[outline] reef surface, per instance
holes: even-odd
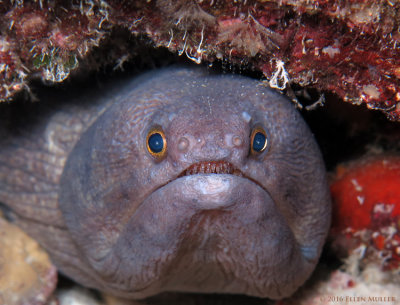
[[[400,120],[400,29],[400,0],[270,0],[239,0],[235,1],[217,0],[149,0],[145,1],[87,0],[76,1],[52,0],[9,0],[0,2],[0,101],[10,100],[18,91],[29,90],[29,81],[35,77],[50,82],[62,82],[80,66],[90,70],[109,63],[121,65],[136,52],[131,48],[127,48],[122,52],[104,51],[96,63],[88,61],[93,48],[113,41],[114,30],[122,28],[134,35],[151,42],[157,47],[165,47],[198,63],[219,60],[252,68],[262,72],[271,87],[285,89],[294,97],[291,87],[295,85],[334,93],[344,100],[356,104],[366,104],[368,108],[383,110],[391,120]],[[114,41],[115,49],[119,43]],[[86,60],[91,63],[82,65]]]

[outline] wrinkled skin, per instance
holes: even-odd
[[[292,104],[279,94],[249,78],[229,75],[212,75],[201,69],[173,68],[150,73],[131,83],[120,85],[112,97],[95,97],[93,103],[65,105],[64,110],[50,112],[46,121],[27,132],[6,141],[0,154],[0,172],[7,171],[7,175],[0,175],[0,201],[11,207],[14,221],[24,228],[46,248],[61,271],[81,283],[125,298],[144,298],[164,291],[237,293],[277,299],[290,295],[309,277],[317,262],[329,227],[330,201],[322,158],[312,135]],[[150,154],[146,145],[147,134],[155,125],[164,130],[167,149],[163,158],[156,158]],[[267,149],[261,153],[251,153],[251,132],[256,125],[267,133]],[[204,165],[206,170],[188,171],[193,164]],[[222,173],[212,171],[208,161],[221,169]],[[230,167],[231,171],[222,171],[222,164]]]

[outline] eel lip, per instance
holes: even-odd
[[[185,176],[193,175],[198,174],[228,174],[243,177],[244,175],[240,170],[236,168],[230,163],[226,161],[203,161],[201,162],[195,163],[190,166],[181,173],[178,178]]]

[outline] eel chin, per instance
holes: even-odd
[[[261,186],[247,178],[226,163],[220,173],[198,173],[193,166],[187,170],[179,177],[156,190],[138,208],[121,235],[113,251],[119,262],[114,264],[111,286],[123,296],[132,296],[140,298],[164,291],[204,292],[208,293],[217,292],[248,294],[253,296],[279,298],[293,292],[303,280],[304,276],[296,274],[300,268],[302,257],[293,235],[271,196]]]

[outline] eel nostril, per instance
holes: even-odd
[[[223,143],[224,146],[230,148],[228,149],[235,148],[239,148],[243,146],[244,140],[243,136],[239,135],[241,134],[235,134],[229,133],[225,135]]]
[[[184,152],[188,149],[189,145],[189,142],[187,138],[185,137],[181,137],[178,142],[178,149],[179,151]]]
[[[243,141],[241,137],[239,136],[233,136],[232,141],[233,145],[237,146],[238,147],[242,145]]]

